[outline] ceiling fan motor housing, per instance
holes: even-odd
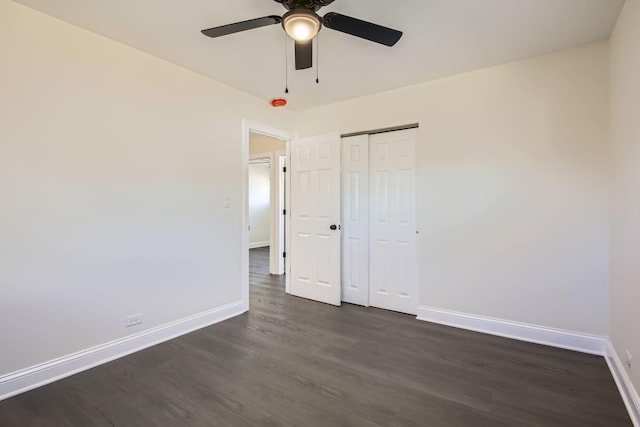
[[[332,3],[335,0],[273,0],[282,4],[287,10],[302,9],[310,10],[314,12],[318,11],[319,9]]]

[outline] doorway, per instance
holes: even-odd
[[[249,167],[249,249],[265,248],[268,250],[271,245],[271,180],[270,176],[271,172],[270,158],[250,156]]]
[[[260,249],[268,254],[270,274],[281,275],[285,270],[285,253],[284,206],[286,185],[284,181],[281,166],[286,159],[286,140],[250,130],[248,134],[248,151],[249,155],[248,168],[248,228],[249,250]]]

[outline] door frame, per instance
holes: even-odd
[[[286,168],[287,162],[286,149],[274,153],[275,173],[277,177],[276,183],[277,187],[276,190],[278,194],[276,210],[278,214],[274,220],[278,221],[274,226],[277,231],[276,239],[277,239],[275,247],[279,248],[279,252],[286,252],[287,248],[285,239],[287,234],[286,214],[281,211],[286,210],[285,199],[286,201],[286,174],[283,168]],[[273,269],[280,275],[285,274],[285,257],[280,254],[274,261]]]
[[[242,264],[242,293],[243,307],[245,311],[249,311],[249,205],[248,198],[249,192],[248,186],[249,182],[249,141],[251,132],[282,140],[284,141],[287,148],[287,154],[289,149],[289,143],[292,138],[290,133],[264,124],[245,119],[242,119],[242,147],[241,151],[242,171],[242,242],[241,246],[242,250],[241,256]],[[285,234],[288,226],[288,223],[285,216]]]
[[[284,173],[285,193],[285,209],[287,213],[284,218],[285,236],[285,248],[290,250],[291,246],[290,219],[291,217],[291,196],[290,192],[291,186],[291,173]],[[291,291],[291,285],[290,281],[291,273],[291,263],[286,261],[286,256],[285,258],[285,292],[290,295]],[[286,172],[290,172],[291,140],[288,140],[286,146],[286,151],[285,155],[286,163]]]

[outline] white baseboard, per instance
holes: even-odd
[[[0,377],[0,401],[19,394],[53,382],[130,354],[188,333],[239,315],[247,311],[247,307],[245,301],[239,301],[230,304],[185,318],[120,339],[91,348],[54,360],[16,372]]]
[[[253,249],[257,248],[268,247],[270,246],[270,241],[265,241],[261,242],[257,242],[251,243],[249,245],[249,249]]]
[[[578,333],[535,325],[527,324],[439,309],[423,306],[419,306],[417,319],[421,320],[474,331],[540,344],[592,354],[604,356],[623,400],[633,423],[634,427],[640,427],[640,396],[633,385],[626,369],[610,341],[603,337]]]
[[[584,334],[563,330],[493,318],[473,315],[423,306],[419,306],[417,319],[421,320],[474,331],[540,344],[597,355],[605,355],[607,338]]]
[[[640,398],[637,391],[632,383],[627,371],[610,340],[607,344],[606,360],[630,416],[635,427],[640,427]]]

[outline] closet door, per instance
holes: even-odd
[[[369,305],[377,307],[417,315],[418,294],[417,242],[415,210],[415,151],[416,129],[370,135],[370,222]]]
[[[342,175],[341,179],[342,193],[342,301],[365,306],[369,306],[369,242],[368,238],[369,230],[369,135],[360,135],[342,139]]]

